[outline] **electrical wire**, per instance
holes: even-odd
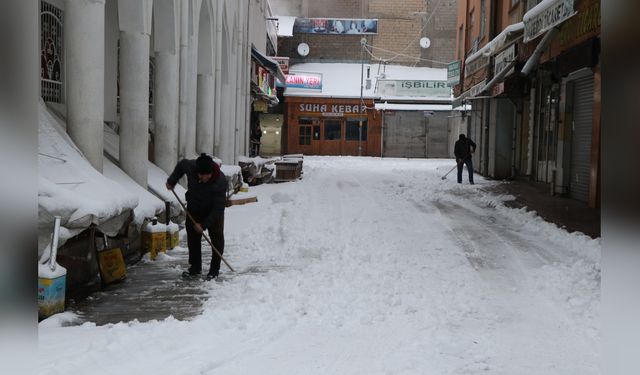
[[[413,45],[413,43],[421,37],[423,32],[426,28],[433,16],[435,15],[436,11],[442,2],[442,0],[439,0],[437,4],[434,7],[426,21],[418,34],[418,36],[410,42],[399,52],[392,51],[366,44],[371,48],[378,49],[382,51],[394,54],[395,55],[388,59],[383,59],[376,56],[370,51],[367,48],[367,51],[372,58],[386,62],[392,61],[399,57],[407,57],[418,60],[447,65],[449,62],[443,62],[421,58],[405,54],[404,53],[407,49]]]
[[[400,56],[406,57],[420,61],[425,61],[437,64],[448,65],[448,62],[436,61],[438,60],[425,59],[420,57],[399,53],[370,45],[366,44],[365,49],[370,56],[374,59],[386,63],[392,61],[392,59],[385,59],[375,55],[372,51],[367,48],[366,47],[371,47],[372,49],[376,49],[380,50],[384,52],[393,53],[397,55],[393,58]]]

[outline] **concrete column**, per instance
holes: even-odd
[[[179,134],[178,159],[186,158],[186,132],[188,124],[188,110],[189,106],[188,97],[189,53],[188,55],[189,29],[189,5],[188,1],[182,1],[180,11],[180,53],[179,76]]]
[[[193,158],[197,156],[196,151],[196,113],[197,79],[197,47],[196,38],[189,36],[188,57],[189,70],[188,77],[188,91],[187,95],[188,99],[188,109],[185,146],[186,158]]]
[[[70,136],[94,168],[101,172],[103,167],[103,133],[104,101],[104,44],[105,0],[65,0],[65,31],[66,57],[67,92],[67,129]]]
[[[147,187],[148,156],[149,102],[149,47],[150,39],[148,34],[133,32],[121,31],[120,38],[120,138],[119,159],[122,170],[143,187]]]
[[[213,154],[214,127],[214,113],[213,109],[214,101],[214,80],[212,75],[200,74],[197,77],[197,101],[196,124],[196,150],[198,154],[202,153]]]
[[[155,75],[154,79],[155,87],[154,119],[155,125],[155,161],[158,166],[167,173],[171,173],[177,162],[179,125],[178,121],[179,89],[179,61],[178,57],[175,53],[165,52],[156,52],[155,57]]]
[[[222,106],[223,100],[222,89],[223,81],[222,74],[223,58],[226,58],[226,52],[223,47],[222,39],[223,33],[223,11],[222,2],[217,2],[215,15],[216,19],[215,24],[214,64],[215,68],[214,74],[215,80],[214,117],[214,147],[213,154],[221,158],[221,142],[222,136],[221,132],[222,124]]]

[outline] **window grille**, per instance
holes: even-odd
[[[40,30],[41,52],[41,96],[45,102],[63,103],[64,99],[64,58],[63,11],[51,4],[45,1],[40,1]]]

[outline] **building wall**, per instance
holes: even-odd
[[[313,18],[327,17],[332,18],[363,18],[378,19],[378,34],[365,36],[361,35],[329,35],[295,34],[290,38],[280,38],[280,55],[292,57],[292,63],[308,62],[322,60],[327,62],[344,61],[360,61],[362,54],[360,41],[364,36],[372,47],[374,58],[365,52],[364,60],[389,59],[396,64],[415,64],[419,66],[443,67],[443,64],[433,64],[430,60],[447,63],[454,59],[456,10],[458,0],[443,0],[435,10],[435,15],[426,23],[438,1],[428,0],[348,0],[342,1],[274,0],[272,4],[274,14]],[[310,45],[310,54],[305,58],[301,58],[296,51],[296,47],[301,41]],[[427,49],[422,49],[419,44],[420,37],[429,36],[432,45]]]

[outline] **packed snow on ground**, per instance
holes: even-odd
[[[235,276],[222,266],[221,282],[202,283],[211,295],[203,314],[190,321],[165,320],[145,323],[131,322],[102,326],[86,323],[77,327],[40,326],[38,363],[40,374],[92,373],[189,374],[584,374],[599,374],[600,242],[578,233],[570,234],[524,210],[507,208],[503,203],[507,198],[486,191],[494,183],[477,176],[476,185],[457,184],[453,173],[444,181],[439,178],[453,166],[452,160],[421,160],[306,156],[304,179],[290,183],[261,185],[250,189],[259,196],[258,202],[227,209],[225,258],[239,271]]]

